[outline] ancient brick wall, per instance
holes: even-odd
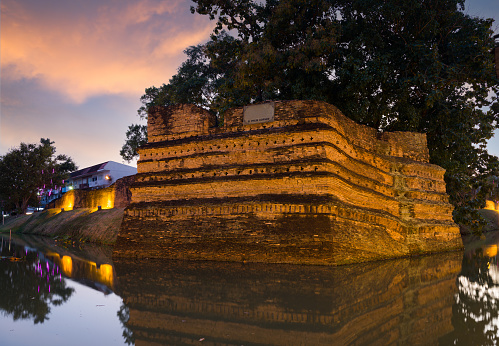
[[[184,137],[208,134],[209,128],[215,126],[215,117],[205,110],[192,105],[177,105],[168,108],[162,107],[155,107],[150,113],[148,117],[148,142],[156,142],[177,137]]]
[[[395,132],[378,135],[374,129],[358,124],[347,118],[334,106],[318,101],[275,101],[273,121],[243,126],[244,109],[229,110],[225,115],[223,128],[208,127],[210,117],[205,110],[191,106],[178,106],[161,111],[169,117],[154,115],[147,125],[154,131],[148,144],[139,149],[140,157],[135,183],[131,186],[132,202],[127,209],[115,252],[116,256],[134,256],[327,264],[340,264],[460,248],[462,243],[458,229],[452,220],[452,209],[445,191],[444,169],[428,163],[428,152],[425,134]],[[202,130],[192,131],[201,120],[205,121]],[[191,126],[189,122],[189,110],[192,114]],[[163,124],[158,127],[159,117]]]

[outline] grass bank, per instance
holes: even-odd
[[[6,233],[10,232],[17,233],[38,235],[77,241],[87,241],[105,244],[114,244],[116,240],[121,224],[124,212],[124,208],[117,208],[105,210],[86,209],[85,208],[61,212],[57,209],[51,209],[29,215],[24,215],[17,217],[10,217],[5,219],[5,224],[0,226],[0,233]]]

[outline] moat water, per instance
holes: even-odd
[[[473,345],[497,344],[499,338],[499,264],[498,259],[499,233],[489,233],[484,240],[466,241],[465,251],[333,268],[328,267],[146,260],[139,261],[111,260],[112,249],[88,244],[80,245],[30,237],[16,238],[2,237],[0,241],[0,345],[146,345],[150,344],[185,345],[189,344],[224,345]]]

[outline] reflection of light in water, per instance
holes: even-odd
[[[489,269],[489,274],[494,283],[499,285],[499,268],[495,266],[491,266]]]
[[[458,286],[459,294],[456,294],[456,301],[465,317],[464,322],[468,319],[470,319],[477,323],[482,323],[483,327],[483,333],[494,336],[494,340],[499,338],[499,318],[493,314],[499,307],[499,269],[496,258],[498,252],[498,248],[496,244],[486,246],[483,250],[484,257],[488,257],[487,266],[484,273],[480,268],[477,273],[480,277],[484,275],[489,278],[481,283],[480,282],[472,281],[467,277],[463,275],[458,277]],[[476,309],[477,305],[481,308]]]
[[[47,251],[45,255],[48,257],[52,257],[56,262],[60,261],[60,256],[59,254],[55,252]]]
[[[54,252],[49,251],[45,254],[53,260],[61,269],[62,273],[68,277],[77,280],[82,278],[87,279],[96,283],[99,283],[104,285],[111,289],[114,289],[114,274],[112,265],[108,264],[101,264],[99,265],[95,262],[86,260],[79,258],[73,258],[67,255],[60,258],[60,255]]]
[[[474,302],[485,302],[490,305],[493,310],[496,310],[498,306],[499,296],[499,287],[495,286],[489,287],[486,283],[482,285],[476,282],[472,282],[466,276],[461,276],[458,278],[459,284],[459,289],[460,293],[470,298]],[[476,322],[485,322],[483,333],[491,332],[494,333],[499,338],[498,324],[499,326],[499,319],[495,317],[492,317],[489,311],[483,311],[483,309],[479,309],[479,314],[475,314],[467,305],[466,303],[460,301],[460,295],[456,294],[456,303],[461,306],[463,314]]]
[[[101,291],[108,295],[114,288],[114,269],[111,264],[103,263],[99,264],[95,262],[74,256],[70,255],[63,255],[52,250],[46,250],[45,252],[41,252],[37,255],[38,259],[33,267],[37,275],[44,278],[54,277],[62,281],[62,275],[77,281],[82,279],[86,282],[88,286]],[[27,257],[28,252],[38,252],[38,250],[25,247],[24,251]]]
[[[62,265],[62,269],[63,273],[69,277],[71,277],[72,273],[72,268],[73,270],[72,263],[72,258],[68,256],[63,256],[62,260],[61,261]]]
[[[111,265],[107,264],[102,264],[99,269],[100,277],[102,282],[106,283],[111,287],[113,287],[113,268]]]
[[[496,244],[492,245],[489,245],[485,247],[484,251],[484,255],[491,258],[496,256],[498,251],[498,248]]]
[[[489,287],[486,283],[482,285],[476,282],[471,282],[468,278],[464,276],[460,276],[458,279],[459,283],[459,291],[467,296],[471,297],[475,301],[484,300],[489,302],[496,307],[499,300],[499,287],[495,286]],[[459,302],[459,295],[457,299]]]

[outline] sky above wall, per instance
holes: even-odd
[[[125,140],[125,132],[130,124],[140,122],[137,112],[145,88],[166,83],[185,59],[183,51],[186,47],[203,43],[208,39],[214,25],[207,17],[191,14],[189,10],[191,3],[186,0],[3,0],[0,4],[0,93],[0,156],[22,142],[38,143],[41,138],[51,138],[59,152],[71,156],[78,166],[82,168],[110,160],[122,162],[119,152]],[[495,18],[494,29],[499,34],[499,0],[466,0],[466,13],[474,16]],[[499,156],[499,134],[489,142],[489,152]]]

